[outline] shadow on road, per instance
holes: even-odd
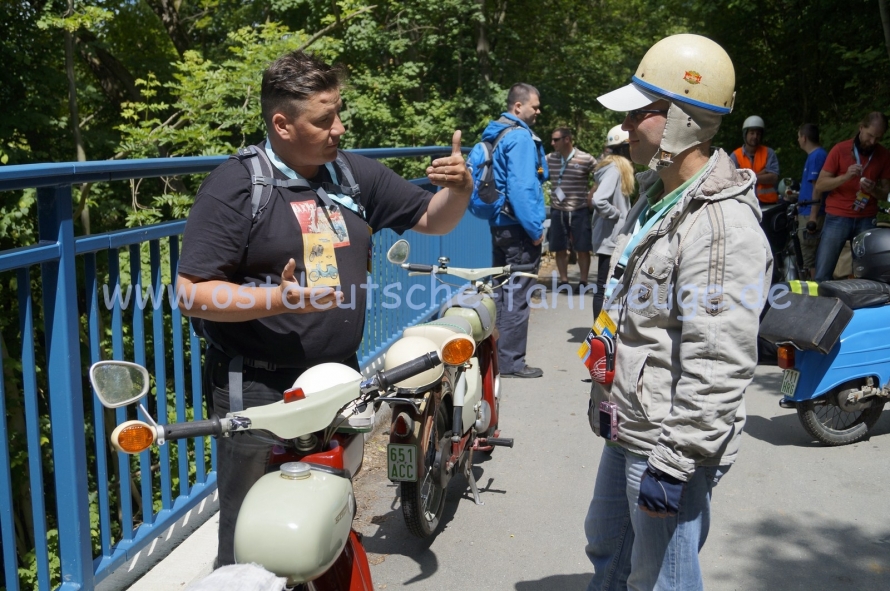
[[[518,591],[583,591],[588,587],[592,574],[573,574],[571,575],[556,575],[533,581],[523,581],[516,583],[515,588]]]
[[[803,428],[796,413],[766,418],[755,415],[748,415],[744,429],[744,433],[749,436],[775,446],[820,447]]]
[[[886,529],[876,534],[846,523],[808,512],[793,517],[764,519],[739,528],[729,534],[730,546],[738,548],[746,565],[746,579],[754,584],[746,589],[753,591],[773,591],[779,589],[786,591],[870,590],[890,589],[890,530]],[[727,583],[738,581],[739,575],[733,569],[712,570],[711,579]]]
[[[429,579],[439,570],[439,561],[435,553],[430,548],[436,536],[426,539],[419,539],[408,531],[402,512],[397,485],[389,485],[393,491],[393,498],[390,511],[383,515],[374,516],[370,521],[379,527],[373,535],[364,535],[362,542],[365,549],[368,553],[382,556],[399,555],[407,557],[415,561],[420,571],[417,575],[403,582],[402,586]],[[454,517],[459,505],[475,503],[466,478],[461,473],[453,477],[446,490],[445,506],[437,532],[447,527]],[[506,492],[493,487],[494,478],[485,478],[485,472],[482,467],[474,465],[473,471],[483,502],[486,495],[497,494]],[[369,556],[372,563],[375,557]]]
[[[793,413],[769,418],[752,415],[747,417],[744,433],[749,436],[775,446],[820,447],[826,446],[814,440],[803,428],[797,414]],[[880,437],[890,435],[890,411],[887,411],[870,431],[867,437],[858,443],[864,442],[876,437]]]
[[[566,342],[573,343],[582,343],[590,331],[590,327],[581,326],[574,328],[568,330],[569,338]]]
[[[768,392],[774,393],[776,397],[776,406],[781,396],[780,392],[783,376],[783,372],[764,372],[757,374],[757,381],[758,385]]]

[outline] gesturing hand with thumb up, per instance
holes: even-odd
[[[455,130],[452,139],[452,151],[449,156],[435,159],[426,171],[431,184],[469,195],[473,188],[473,181],[461,152],[461,130]]]

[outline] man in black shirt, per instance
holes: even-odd
[[[412,184],[374,160],[337,150],[345,130],[339,118],[341,78],[340,71],[298,50],[280,57],[263,74],[261,104],[269,138],[257,147],[271,160],[273,177],[290,186],[274,186],[267,198],[256,208],[251,174],[243,162],[233,158],[220,165],[203,183],[187,220],[179,269],[177,292],[186,296],[179,306],[184,314],[202,319],[201,329],[210,344],[204,363],[204,393],[220,417],[230,410],[275,403],[305,369],[324,362],[341,362],[358,369],[356,352],[362,339],[372,233],[388,227],[399,233],[409,229],[428,234],[445,234],[455,227],[465,211],[474,184],[460,153],[460,131],[454,132],[452,155],[435,160],[426,171],[431,183],[444,188],[434,195]],[[250,486],[264,474],[271,446],[243,434],[218,440],[218,476],[220,518],[217,566],[234,563],[233,536],[238,510]],[[241,373],[241,391],[234,382],[230,394],[229,374]],[[343,190],[345,184],[358,185],[358,194]]]

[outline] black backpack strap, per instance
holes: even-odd
[[[335,163],[340,172],[341,173],[346,184],[342,186],[344,194],[348,195],[354,199],[360,194],[359,186],[354,177],[348,164],[342,154],[338,153]]]
[[[325,188],[332,189],[332,193],[344,195],[353,201],[358,214],[367,222],[367,212],[360,200],[360,188],[353,175],[350,167],[343,155],[339,153],[333,164],[335,170],[331,171],[335,176],[334,183],[338,183],[329,187],[325,183]],[[350,209],[354,209],[347,204],[343,204]]]
[[[359,200],[360,189],[345,159],[339,153],[335,162],[346,185],[337,184],[340,180],[335,178],[333,183],[314,183],[301,178],[283,180],[274,177],[273,165],[264,148],[255,145],[239,149],[235,157],[247,168],[251,181],[251,206],[252,224],[256,222],[269,204],[274,187],[294,189],[308,189],[314,191],[325,206],[329,208],[334,206],[334,201],[328,193],[347,195],[357,206],[359,215],[367,220],[366,212]]]
[[[238,150],[236,157],[248,171],[251,179],[251,214],[252,224],[256,222],[268,205],[272,196],[274,181],[272,165],[265,151],[257,146],[253,145]]]

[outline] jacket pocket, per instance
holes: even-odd
[[[627,297],[627,307],[633,313],[649,318],[653,318],[661,312],[669,309],[672,304],[672,297],[670,281],[674,267],[672,260],[657,254],[651,254],[639,263],[639,269],[634,282],[630,287]]]
[[[637,387],[637,396],[640,402],[643,417],[648,421],[654,424],[660,424],[670,413],[672,409],[672,399],[673,379],[671,370],[653,362],[647,357],[646,361],[640,371]]]

